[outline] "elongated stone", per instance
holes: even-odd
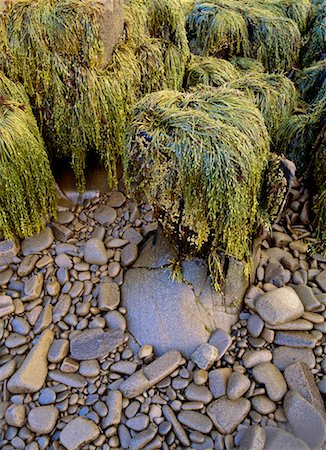
[[[181,364],[182,356],[178,351],[170,351],[157,359],[147,366],[138,371],[125,380],[120,386],[119,388],[123,395],[125,397],[129,399],[133,398],[141,394],[169,375],[171,373]]]
[[[15,311],[15,307],[12,298],[6,295],[0,295],[0,318],[3,317],[7,316],[11,314]]]
[[[24,393],[34,393],[41,389],[45,381],[48,371],[48,367],[47,358],[50,346],[54,338],[54,332],[48,329],[43,331],[35,345],[33,346],[20,367],[9,380],[7,387],[9,391],[15,394]]]
[[[70,342],[70,350],[72,358],[73,358],[79,361],[97,359],[105,356],[114,350],[123,343],[124,334],[122,330],[115,329],[105,332],[100,328],[96,328],[83,331],[72,338]]]

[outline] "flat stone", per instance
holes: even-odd
[[[310,449],[319,449],[325,443],[326,437],[326,426],[325,417],[297,391],[290,390],[285,397],[283,406],[287,418],[296,437],[306,442]]]
[[[19,245],[18,241],[14,240],[3,240],[1,241],[0,242],[0,266],[11,264],[17,255],[19,251]]]
[[[65,225],[71,223],[74,219],[75,218],[74,214],[70,211],[58,211],[56,221],[60,224]]]
[[[287,387],[286,382],[282,374],[278,368],[274,364],[270,363],[262,363],[254,367],[252,372],[254,377],[255,381],[259,383],[264,384],[269,398],[274,401],[279,401],[283,398],[287,391]]]
[[[51,433],[55,426],[58,418],[59,417],[59,413],[58,409],[51,405],[46,405],[48,406],[43,406],[35,407],[31,409],[28,415],[28,424],[30,429],[37,434],[42,435]]]
[[[44,277],[43,273],[38,273],[34,275],[33,275],[25,282],[24,287],[24,294],[21,298],[22,301],[31,301],[36,299],[40,297],[42,292],[43,287]]]
[[[89,360],[87,361],[81,361],[79,368],[79,372],[82,376],[87,377],[95,377],[99,375],[100,373],[100,366],[97,360]]]
[[[277,367],[282,371],[283,371],[289,366],[297,362],[305,362],[311,370],[314,368],[316,363],[315,356],[312,349],[304,348],[298,348],[285,346],[281,346],[274,349],[273,354],[273,364]]]
[[[247,428],[243,434],[243,435],[240,442],[239,450],[264,450],[265,446],[266,437],[265,435],[265,431],[262,427],[253,425]]]
[[[99,240],[100,239],[92,238],[94,239],[89,239],[86,243],[84,249],[84,258],[87,263],[101,266],[102,265],[106,265],[108,261],[108,257],[106,249],[104,245],[103,241]]]
[[[57,339],[59,340],[54,340],[51,346],[48,354],[48,358],[49,362],[54,363],[58,363],[62,361],[67,355],[69,350],[69,343],[68,339]]]
[[[326,413],[324,403],[315,381],[312,373],[309,368],[305,362],[296,362],[286,368],[284,372],[284,376],[288,385],[290,389],[298,392],[309,402],[324,415],[326,420]]]
[[[27,321],[27,320],[22,317],[16,317],[11,323],[13,331],[16,333],[26,336],[29,334],[30,330],[30,325]]]
[[[200,368],[204,370],[206,370],[210,368],[218,358],[218,352],[217,348],[212,345],[207,343],[204,343],[199,346],[191,356],[192,361]]]
[[[23,259],[18,267],[17,272],[17,273],[19,277],[24,277],[30,274],[33,270],[39,258],[39,256],[37,255],[31,254],[23,258]]]
[[[54,236],[51,228],[48,227],[43,230],[37,235],[26,239],[22,241],[21,246],[21,250],[24,256],[31,254],[40,252],[50,247],[54,241]]]
[[[15,372],[16,366],[16,360],[14,359],[12,359],[7,362],[1,365],[0,368],[0,381],[3,381],[7,379]]]
[[[263,350],[249,350],[244,353],[242,359],[244,365],[247,369],[252,368],[257,365],[260,364],[270,362],[272,359],[272,352],[266,349],[261,349]]]
[[[263,395],[259,395],[251,398],[252,407],[259,413],[263,415],[267,415],[274,412],[276,409],[276,404],[267,397]]]
[[[124,282],[121,288],[122,305],[128,310],[126,316],[128,323],[128,329],[141,345],[152,344],[159,356],[167,351],[176,349],[188,358],[201,344],[207,342],[212,331],[217,328],[226,327],[228,332],[231,326],[231,322],[235,316],[223,313],[220,309],[221,299],[219,304],[215,297],[205,298],[205,303],[197,300],[191,286],[185,283],[179,283],[172,280],[168,270],[164,269],[153,270],[140,268],[135,269],[131,268],[126,273]]]
[[[199,412],[193,411],[181,411],[178,415],[179,422],[188,428],[206,434],[210,433],[212,429],[213,425],[211,420],[205,415]]]
[[[274,342],[278,345],[282,345],[290,347],[294,347],[303,348],[301,347],[314,348],[317,341],[316,337],[308,332],[302,331],[278,331],[275,338]]]
[[[292,240],[292,239],[288,234],[281,232],[273,231],[272,235],[274,243],[276,247],[286,247]]]
[[[136,370],[137,366],[137,362],[129,361],[119,361],[115,363],[113,363],[110,367],[110,371],[117,373],[120,373],[126,375],[132,375]]]
[[[269,329],[275,330],[286,331],[308,331],[312,329],[313,328],[313,324],[307,320],[303,319],[298,319],[287,323],[273,326],[269,325],[267,325]]]
[[[116,390],[109,391],[107,396],[106,403],[108,407],[108,414],[103,419],[102,424],[105,429],[111,426],[119,425],[121,421],[122,413],[122,395],[120,391]]]
[[[227,351],[228,350],[232,343],[232,339],[229,333],[222,329],[218,329],[214,331],[209,340],[208,343],[214,346],[218,349],[218,359],[221,359]]]
[[[106,326],[110,329],[119,329],[123,331],[125,331],[127,326],[126,320],[124,316],[119,312],[115,310],[114,311],[110,311],[105,314],[105,316]]]
[[[119,191],[112,191],[110,194],[108,201],[107,200],[108,205],[114,208],[120,208],[126,201],[126,199],[123,193]]]
[[[138,254],[138,247],[137,245],[133,243],[129,243],[122,249],[121,254],[121,264],[126,267],[130,266],[136,261]]]
[[[87,385],[87,381],[86,378],[79,374],[75,373],[66,373],[56,369],[57,370],[54,370],[50,371],[48,375],[50,379],[59,383],[75,388],[81,388]]]
[[[69,312],[69,310],[71,306],[72,300],[70,296],[66,294],[61,294],[58,299],[58,300],[54,306],[53,311],[53,322],[56,323],[63,319]]]
[[[158,429],[157,425],[153,424],[150,424],[147,429],[136,434],[131,440],[129,446],[129,450],[140,450],[142,449],[153,440],[157,433]]]
[[[149,423],[149,418],[147,415],[143,414],[139,414],[131,418],[126,421],[126,426],[132,430],[138,432],[144,430],[148,427]]]
[[[300,284],[302,285],[294,285],[293,288],[296,292],[300,298],[300,299],[303,304],[306,311],[313,311],[319,308],[320,307],[320,303],[316,297],[312,289],[308,286],[304,284]]]
[[[294,450],[309,450],[309,448],[305,442],[299,439],[292,434],[280,428],[269,426],[264,428],[266,439],[264,450],[274,450],[278,449],[283,450],[283,449]]]
[[[118,347],[123,343],[124,335],[123,331],[117,329],[104,332],[102,328],[97,328],[93,329],[89,329],[75,335],[70,341],[70,350],[72,358],[73,358],[79,361],[86,360],[99,359],[107,355]]]
[[[9,268],[5,270],[1,272],[0,273],[0,286],[8,284],[14,272],[11,268]]]
[[[114,208],[110,206],[102,205],[97,207],[94,213],[94,219],[102,225],[104,226],[108,226],[114,223],[117,217],[117,214]]]
[[[232,369],[230,368],[221,368],[219,369],[213,370],[209,372],[209,386],[210,390],[213,395],[214,399],[217,399],[226,395],[227,390],[227,386],[230,375],[231,377]]]
[[[60,434],[60,443],[68,450],[76,450],[84,445],[88,444],[96,439],[100,434],[100,430],[94,422],[83,417],[77,417],[68,423],[63,429]]]
[[[299,297],[293,289],[285,286],[284,288],[276,289],[265,294],[258,298],[255,303],[256,310],[263,320],[271,325],[277,325],[289,322],[299,318],[303,315],[304,311],[303,305]]]
[[[249,334],[253,337],[259,337],[261,334],[264,328],[264,322],[261,318],[261,317],[256,314],[251,314],[249,318],[247,323],[247,327]]]
[[[48,371],[47,358],[49,350],[54,338],[54,333],[48,329],[43,331],[39,338],[28,354],[20,367],[13,375],[10,379],[7,385],[9,391],[15,394],[26,393],[33,393],[39,391],[42,387],[45,381]]]
[[[56,240],[63,242],[67,242],[73,235],[73,231],[64,225],[63,224],[55,223],[55,222],[51,224],[51,227],[52,229]]]
[[[315,280],[318,285],[323,292],[326,292],[326,269],[316,276]]]
[[[6,295],[0,295],[0,318],[3,317],[5,317],[11,314],[15,311],[15,307],[12,298]]]
[[[182,358],[181,354],[176,351],[172,351],[165,354],[132,375],[121,384],[119,388],[125,398],[131,399],[141,394],[165,378],[177,368],[181,364]]]
[[[187,387],[185,391],[185,396],[188,401],[193,402],[201,402],[205,404],[208,404],[213,398],[213,396],[210,390],[205,386],[199,386],[194,383],[190,383]]]
[[[251,383],[248,377],[241,373],[237,372],[233,372],[230,376],[228,380],[227,391],[227,395],[230,400],[236,400],[243,396],[248,390],[250,387]]]
[[[235,400],[230,400],[225,396],[215,401],[209,405],[207,409],[207,413],[210,418],[218,431],[223,434],[231,434],[237,427],[247,416],[250,410],[251,405],[249,400],[242,398]]]
[[[19,347],[27,343],[27,337],[16,333],[10,333],[5,342],[6,347],[10,349]]]
[[[117,308],[120,302],[120,290],[119,286],[115,283],[101,283],[99,287],[98,300],[98,308],[102,311],[112,311]]]

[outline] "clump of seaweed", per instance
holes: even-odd
[[[299,56],[301,36],[299,28],[305,29],[310,9],[310,3],[306,0],[298,0],[294,2],[278,2],[270,0],[254,1],[209,0],[205,2],[198,1],[192,11],[187,16],[187,28],[190,47],[193,53],[206,56],[210,55],[229,58],[234,56],[253,57],[263,64],[266,69],[271,72],[283,72],[289,70],[297,61]]]
[[[176,0],[130,0],[125,8],[126,20],[125,33],[107,66],[103,65],[103,48],[98,17],[103,13],[101,4],[95,1],[81,0],[77,2],[73,0],[19,0],[8,6],[4,21],[4,35],[1,39],[6,55],[0,61],[6,74],[14,81],[21,81],[29,96],[43,136],[47,143],[48,150],[59,156],[70,156],[79,189],[83,190],[85,186],[84,170],[87,153],[92,150],[99,154],[108,172],[108,180],[111,185],[116,185],[116,165],[121,155],[127,118],[138,96],[155,89],[170,88],[180,90],[189,53],[184,23],[185,19],[180,3]]]
[[[0,72],[0,209],[0,230],[7,239],[11,238],[16,234],[23,238],[39,232],[44,226],[46,220],[55,214],[56,199],[54,178],[53,178],[43,142],[29,104],[28,98],[22,86],[12,82]]]
[[[301,97],[305,102],[310,103],[316,103],[322,101],[326,98],[326,60],[321,60],[313,65],[303,69],[303,70],[297,72],[295,78],[295,82],[297,86],[300,93]]]
[[[302,48],[302,61],[304,66],[308,66],[319,60],[321,55],[326,53],[326,3],[324,0],[318,4],[314,4],[314,18],[308,34],[307,41],[306,45]]]
[[[218,87],[229,81],[235,80],[240,77],[240,73],[229,61],[212,57],[199,57],[193,56],[187,68],[185,83],[187,88],[201,84],[208,86]]]
[[[213,87],[219,87],[224,85],[232,89],[236,89],[243,92],[258,107],[262,113],[268,130],[274,139],[281,124],[287,117],[291,115],[297,101],[297,93],[294,85],[285,75],[252,72],[250,71],[244,74],[238,71],[229,61],[212,57],[194,57],[188,67],[186,81],[186,86],[189,87],[201,84]]]
[[[130,191],[145,193],[152,204],[166,233],[174,238],[181,251],[194,254],[205,250],[214,255],[219,249],[236,259],[249,261],[250,255],[251,239],[256,225],[258,206],[258,196],[269,149],[269,137],[261,113],[247,97],[237,90],[221,88],[219,89],[202,87],[187,93],[172,91],[161,91],[148,95],[136,105],[131,123],[131,128],[125,155],[125,171],[126,181]]]
[[[257,60],[252,58],[240,57],[232,57],[230,61],[238,70],[244,73],[252,72],[256,72],[261,73],[265,72],[265,69],[262,63]]]

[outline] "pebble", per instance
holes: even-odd
[[[40,394],[38,398],[38,401],[41,406],[48,405],[55,403],[56,399],[56,394],[52,388],[48,387],[46,387],[40,391]]]
[[[261,349],[263,350],[249,350],[244,353],[242,357],[242,362],[243,360],[244,365],[247,369],[252,368],[257,365],[260,364],[270,362],[272,359],[272,352],[266,349]]]
[[[48,355],[48,358],[49,362],[54,363],[59,363],[67,356],[69,349],[69,343],[68,339],[57,339],[56,341],[55,339],[51,345]]]
[[[34,269],[36,264],[39,259],[38,255],[31,254],[23,258],[23,259],[18,267],[17,272],[18,276],[20,277],[24,277],[30,274]]]
[[[268,397],[273,401],[279,401],[283,398],[287,391],[287,385],[285,380],[282,374],[278,368],[274,364],[270,363],[262,363],[254,367],[252,372],[255,380],[259,383],[264,384],[267,392]]]
[[[193,352],[191,356],[191,360],[201,369],[206,370],[210,368],[218,358],[218,349],[214,346],[213,345],[204,343],[197,348],[195,352]]]
[[[42,273],[38,273],[35,275],[33,275],[25,282],[24,287],[24,294],[21,298],[22,302],[31,301],[37,299],[41,296],[42,289],[43,289],[44,276]]]
[[[251,383],[248,377],[242,374],[243,373],[233,372],[230,376],[228,380],[227,389],[227,395],[230,400],[236,400],[243,396],[248,390],[250,387]]]
[[[94,213],[94,217],[97,222],[106,227],[114,223],[117,217],[117,213],[116,213],[115,209],[110,206],[106,205],[102,205],[97,207]]]
[[[271,325],[277,325],[289,322],[299,318],[303,315],[304,311],[303,305],[299,297],[293,289],[289,287],[284,287],[282,288],[273,290],[263,295],[256,300],[255,306],[258,313],[264,321]]]
[[[11,426],[20,428],[23,427],[26,421],[26,416],[25,405],[13,404],[8,407],[5,412],[5,420],[8,425]]]
[[[99,375],[100,371],[100,366],[97,360],[90,360],[86,361],[81,361],[80,365],[79,366],[79,372],[82,376],[87,377],[95,377]]]
[[[205,386],[199,386],[194,383],[190,383],[185,390],[185,396],[188,401],[203,402],[201,403],[206,404],[210,402],[213,398],[213,396],[210,390]]]
[[[78,417],[70,421],[62,430],[60,434],[60,443],[68,450],[76,450],[83,446],[88,444],[93,441],[97,439],[100,434],[100,431],[98,427],[94,422],[83,417]]]
[[[175,414],[172,409],[167,405],[162,406],[162,411],[165,418],[172,426],[175,434],[181,444],[187,447],[191,446],[190,445],[190,442],[188,437],[184,429],[178,420]]]
[[[11,264],[17,255],[19,251],[19,245],[18,240],[4,240],[0,241],[0,266]]]
[[[93,238],[94,239],[89,239],[86,243],[84,249],[84,258],[87,263],[97,265],[99,266],[106,265],[108,261],[108,257],[106,249],[103,242],[99,239]]]
[[[273,363],[279,370],[283,371],[289,366],[297,362],[305,362],[311,370],[315,367],[316,361],[315,356],[312,350],[308,348],[299,348],[283,346],[279,346],[274,349],[273,354]]]
[[[48,375],[50,379],[59,383],[75,388],[81,388],[87,385],[87,381],[82,375],[75,373],[66,373],[56,369],[57,370],[54,370],[50,371]]]
[[[79,361],[96,359],[104,357],[113,351],[123,343],[123,331],[116,329],[104,332],[102,328],[96,328],[83,331],[77,334],[70,339],[70,353],[73,358]]]
[[[2,285],[6,285],[10,280],[13,274],[14,273],[12,269],[9,268],[1,272],[0,273],[0,286]]]
[[[153,440],[157,433],[158,429],[157,425],[153,424],[150,424],[146,430],[142,431],[134,436],[130,441],[129,448],[131,450],[140,450],[142,449]]]
[[[217,369],[209,372],[209,388],[215,400],[226,395],[227,389],[228,380],[231,375],[233,369],[229,368],[220,368],[222,369]]]
[[[249,319],[247,324],[247,328],[249,333],[252,337],[259,337],[261,334],[263,330],[264,326],[264,321],[256,314],[252,314]]]
[[[276,404],[267,397],[263,395],[259,395],[251,398],[252,407],[259,413],[263,415],[267,415],[275,411],[276,409]]]
[[[124,331],[126,330],[127,325],[125,317],[118,311],[110,311],[106,313],[105,318],[106,326],[110,329],[116,329]]]
[[[0,318],[3,317],[5,317],[11,314],[15,311],[15,307],[12,298],[6,295],[0,295]]]
[[[107,416],[103,418],[102,422],[103,428],[107,428],[114,425],[119,425],[121,421],[122,411],[122,395],[120,391],[116,390],[109,391],[107,396],[106,403],[108,408],[108,412]]]
[[[213,425],[211,420],[205,415],[195,411],[181,411],[178,415],[179,422],[188,428],[206,434],[210,433],[212,429]]]
[[[326,269],[325,269],[316,276],[315,280],[318,285],[323,292],[326,292]]]
[[[20,317],[15,317],[17,318],[13,319],[11,323],[13,331],[16,333],[26,336],[29,334],[30,330],[30,325],[24,318]]]
[[[126,421],[126,426],[132,430],[137,432],[145,430],[148,427],[149,423],[149,419],[148,415],[143,414],[139,414],[134,417],[131,418]]]
[[[12,376],[9,380],[7,386],[10,392],[15,394],[24,393],[34,393],[41,389],[45,381],[48,371],[47,358],[50,347],[53,341],[54,335],[52,331],[48,329],[43,331],[38,340],[28,354],[20,367]]]
[[[14,359],[12,359],[7,362],[1,365],[0,368],[0,381],[3,381],[7,379],[15,372],[16,366],[16,360]]]
[[[28,415],[28,424],[30,429],[37,434],[42,435],[51,433],[55,426],[59,415],[58,409],[51,405],[46,406],[42,406],[36,407],[31,409]]]
[[[118,306],[120,302],[120,290],[119,286],[115,283],[101,283],[99,288],[98,299],[98,308],[102,311],[110,311],[115,310]]]
[[[124,247],[121,252],[121,264],[126,267],[128,267],[132,265],[136,260],[138,256],[138,247],[135,243],[130,243]]]
[[[292,288],[295,290],[304,306],[305,311],[313,311],[319,308],[320,307],[320,303],[316,297],[312,289],[308,286],[304,284],[300,284],[302,285],[296,285]]]
[[[145,345],[144,345],[139,349],[138,356],[139,359],[144,359],[148,357],[152,356],[154,350],[152,345],[147,345],[149,344]]]
[[[237,427],[246,417],[249,413],[251,404],[249,400],[242,398],[235,400],[230,400],[225,396],[220,398],[209,405],[207,409],[207,413],[210,418],[218,431],[223,434],[231,434]]]
[[[314,348],[316,344],[317,339],[311,334],[307,332],[303,331],[290,331],[288,332],[284,331],[280,331],[276,333],[274,343],[281,346],[295,347],[302,348],[302,347],[307,348]]]

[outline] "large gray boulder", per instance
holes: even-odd
[[[160,355],[171,350],[179,350],[184,356],[189,357],[200,345],[207,342],[212,332],[218,328],[230,332],[231,326],[236,322],[239,309],[242,299],[247,288],[247,282],[244,276],[243,267],[240,263],[231,260],[225,288],[222,293],[217,293],[212,286],[208,271],[207,264],[202,260],[196,258],[182,262],[182,282],[173,281],[170,266],[171,262],[176,256],[174,249],[159,230],[157,235],[149,239],[145,244],[136,262],[126,273],[124,282],[121,288],[122,304],[127,308],[127,315],[128,329],[132,335],[141,345],[150,344],[154,346],[156,354]]]

